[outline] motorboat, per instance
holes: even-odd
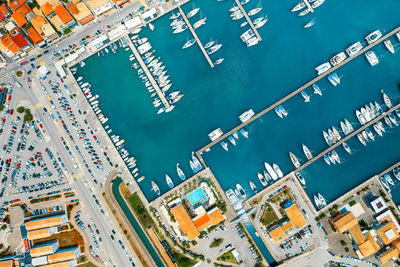
[[[283,173],[280,168],[276,163],[273,163],[272,165],[273,169],[278,176],[280,178],[284,177],[283,176]]]
[[[250,186],[252,190],[255,194],[258,192],[257,188],[254,184],[253,182],[249,181]]]
[[[332,129],[333,135],[336,141],[342,140],[341,139],[341,138],[340,134],[337,129],[333,126],[332,125]]]
[[[222,141],[220,143],[222,147],[225,151],[226,151],[230,150],[228,148],[228,144],[226,142]]]
[[[210,40],[212,41],[207,42],[204,46],[205,49],[209,48],[216,42],[214,41]]]
[[[189,12],[186,14],[186,16],[188,19],[192,17],[197,14],[200,9],[201,8],[195,8],[193,9]]]
[[[179,96],[180,91],[175,91],[171,93],[168,95],[168,98],[173,98],[177,96],[178,94]]]
[[[341,52],[339,53],[330,59],[330,62],[332,65],[333,66],[339,65],[341,63],[347,58],[346,54],[343,52]]]
[[[358,110],[356,110],[355,113],[357,118],[361,124],[365,124],[367,121],[362,113]]]
[[[395,110],[395,113],[399,119],[400,117],[400,109],[396,109],[398,110]]]
[[[149,23],[148,25],[151,31],[154,31],[155,27],[152,23]]]
[[[154,191],[159,197],[160,195],[160,191],[158,186],[153,180],[151,181],[152,187],[152,191]]]
[[[241,28],[247,25],[248,23],[249,22],[245,21],[241,23],[240,26]]]
[[[240,37],[243,42],[247,41],[248,40],[254,36],[255,36],[255,34],[252,29],[250,29],[246,31],[243,34],[242,33]]]
[[[340,121],[340,124],[342,131],[345,135],[349,134],[349,131],[345,123],[346,122]]]
[[[379,105],[375,100],[374,104],[375,106],[375,110],[376,110],[378,115],[381,114],[385,113],[384,112],[381,106],[380,107],[380,103]]]
[[[330,63],[329,62],[325,62],[327,63],[324,63],[315,68],[316,72],[317,70],[318,75],[320,75],[324,73],[330,69],[331,67]]]
[[[311,152],[306,145],[302,144],[303,151],[305,155],[308,160],[311,160],[313,157]]]
[[[384,127],[382,122],[380,121],[379,120],[376,124],[380,129],[382,132],[383,133],[387,132],[386,131]]]
[[[245,41],[246,46],[249,47],[253,46],[259,43],[259,41],[257,37],[255,36],[251,38],[250,39]]]
[[[235,147],[236,145],[236,140],[231,136],[229,136],[228,139]]]
[[[177,13],[172,13],[172,14],[169,18],[172,20],[179,18],[181,15],[178,11]]]
[[[360,51],[362,50],[363,46],[361,43],[362,42],[357,42],[355,43],[346,49],[346,52],[348,55],[350,57],[356,54]]]
[[[239,138],[238,134],[235,130],[232,134],[235,139],[239,139]]]
[[[349,131],[350,132],[354,131],[354,129],[351,123],[346,119],[344,119],[344,121],[346,125],[346,126]]]
[[[330,165],[330,161],[327,155],[325,153],[323,156],[325,162],[329,165]]]
[[[214,65],[218,65],[224,61],[224,58],[221,58],[217,59],[214,63]]]
[[[396,33],[396,36],[399,42],[400,42],[400,31]]]
[[[328,78],[329,82],[333,85],[336,86],[337,84],[336,80],[333,78],[333,75],[329,75]]]
[[[370,44],[371,44],[375,42],[380,38],[382,37],[382,32],[381,34],[380,30],[377,30],[373,32],[366,36],[365,39],[369,45]]]
[[[242,12],[238,12],[235,16],[232,17],[232,20],[238,20],[244,17],[243,13]]]
[[[183,49],[185,49],[191,46],[195,43],[196,43],[196,41],[193,37],[193,39],[187,41],[182,48]]]
[[[240,1],[241,5],[243,5],[247,4],[250,0],[242,0]]]
[[[240,121],[243,123],[247,121],[256,114],[254,112],[252,109],[250,109],[246,111],[239,116]]]
[[[262,16],[258,18],[253,21],[254,26],[255,25],[259,23],[264,20],[264,17]]]
[[[183,25],[181,26],[183,27],[178,28],[173,31],[174,34],[179,33],[184,31],[189,27],[185,24]]]
[[[192,154],[192,160],[195,165],[197,169],[197,170],[201,170],[202,168],[202,166],[200,162],[195,155],[193,151]]]
[[[304,99],[305,102],[310,102],[310,96],[304,91],[302,91],[301,94]]]
[[[196,173],[198,172],[198,170],[195,165],[192,161],[193,160],[189,160],[190,164],[190,166],[193,172]]]
[[[179,167],[179,163],[177,163],[176,167],[178,175],[182,181],[186,179],[184,178],[186,178],[184,173],[183,172]]]
[[[296,168],[299,168],[301,165],[297,158],[296,157],[293,153],[289,152],[290,158],[293,164]]]
[[[384,92],[382,89],[381,91],[385,105],[389,108],[392,108],[393,107],[390,99]]]
[[[323,132],[323,136],[326,142],[329,146],[333,145],[332,137],[324,131]]]
[[[311,6],[313,6],[311,7],[315,9],[316,8],[323,4],[325,0],[317,0],[313,3],[312,4]]]
[[[352,154],[352,152],[350,148],[346,142],[343,142],[342,145],[345,151],[349,153],[350,154]]]
[[[384,117],[384,120],[387,125],[391,128],[393,127],[393,126],[390,119],[388,117]]]
[[[265,162],[264,163],[265,169],[266,169],[271,177],[274,181],[278,179],[279,178],[277,174],[274,170],[269,163]]]
[[[379,124],[374,124],[373,127],[374,131],[380,136],[382,137],[383,135],[381,128],[377,125]]]
[[[304,8],[306,5],[304,1],[300,1],[291,11],[291,12],[295,12],[300,10]]]
[[[318,196],[321,206],[321,207],[325,207],[327,204],[327,203],[324,197],[319,193],[318,192]]]
[[[314,90],[314,94],[318,94],[318,95],[322,96],[322,92],[318,85],[317,84],[313,84],[312,86]]]
[[[277,108],[276,106],[275,110],[276,114],[281,118],[283,118],[283,115],[278,106]]]
[[[266,24],[268,20],[268,19],[266,16],[264,19],[254,25],[255,28],[260,28]]]
[[[400,181],[400,173],[399,168],[396,168],[392,170],[393,174],[398,181]]]
[[[228,10],[231,12],[234,12],[239,10],[240,9],[239,6],[234,6]]]
[[[394,183],[390,175],[388,174],[386,174],[383,176],[388,183],[390,185],[394,186]]]
[[[207,18],[205,18],[207,17],[203,18],[194,23],[193,26],[194,29],[198,29],[198,28],[206,23]]]
[[[303,186],[307,185],[306,184],[304,177],[302,176],[300,172],[296,172],[295,174],[298,179]]]
[[[217,139],[221,136],[223,135],[223,133],[221,129],[219,128],[218,128],[214,130],[210,133],[208,135],[211,140],[211,141],[215,141]]]
[[[321,204],[319,199],[318,196],[314,195],[314,201],[318,209],[322,208],[321,207]]]
[[[243,199],[246,199],[247,196],[244,189],[242,188],[240,184],[236,184],[236,188],[238,191],[240,195]]]
[[[396,126],[398,126],[399,125],[395,117],[391,112],[388,116],[391,122]]]
[[[257,173],[257,176],[260,182],[264,187],[268,185],[268,183],[265,179],[265,178],[261,173]]]
[[[282,116],[286,116],[285,117],[289,114],[288,113],[281,104],[279,107],[280,112],[284,115]]]
[[[246,130],[242,129],[241,128],[240,133],[246,138],[248,138],[248,132]]]
[[[207,49],[207,52],[209,55],[214,53],[219,50],[222,46],[222,44],[217,44],[211,47],[212,48]]]
[[[390,187],[387,181],[384,177],[381,177],[379,178],[382,185],[388,190],[390,190]]]
[[[269,182],[273,182],[274,181],[267,171],[265,169],[263,172],[265,179]]]
[[[157,112],[157,114],[160,114],[165,111],[165,107],[164,106],[160,108]]]
[[[388,39],[384,41],[384,44],[387,49],[393,54],[395,53],[395,52],[394,48],[390,40],[389,41]]]
[[[173,104],[179,101],[184,95],[182,94],[179,95],[175,96],[177,97],[171,98],[169,102],[171,103],[169,104]]]
[[[308,8],[309,9],[306,9],[299,13],[298,16],[304,16],[310,12],[312,10]]]
[[[339,76],[338,76],[336,72],[334,72],[334,73],[330,75],[334,81],[338,84],[340,84],[341,80]]]
[[[332,150],[332,155],[335,161],[340,164],[341,163],[340,158],[335,150]]]
[[[312,27],[315,23],[315,18],[313,18],[313,19],[306,24],[305,24],[304,28],[308,28]]]
[[[374,66],[378,64],[379,62],[379,60],[376,55],[373,51],[367,51],[365,54],[366,57],[371,66]]]
[[[252,16],[256,14],[263,9],[259,7],[260,8],[255,8],[251,10],[248,12],[248,16]]]

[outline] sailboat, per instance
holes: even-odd
[[[254,184],[253,182],[249,181],[250,186],[254,193],[256,194],[258,192],[257,188]]]
[[[296,168],[299,168],[301,165],[297,158],[296,157],[293,153],[289,152],[290,158],[293,164]]]
[[[260,182],[263,186],[267,186],[268,184],[268,182],[267,182],[262,174],[258,172],[257,175],[258,178]]]
[[[235,139],[239,139],[239,137],[236,131],[235,131],[231,134],[233,135]]]
[[[270,165],[269,163],[265,162],[264,161],[264,165],[269,174],[272,178],[273,180],[277,180],[278,179],[278,175],[277,174],[274,170]]]
[[[190,164],[190,166],[193,172],[196,173],[197,173],[198,170],[197,169],[195,165],[192,161],[193,160],[189,160]]]
[[[192,152],[192,160],[195,165],[197,169],[197,170],[201,170],[202,168],[202,166],[200,162],[194,154],[194,152]]]
[[[311,160],[312,158],[313,157],[311,152],[306,145],[302,144],[303,151],[305,155],[308,160]]]
[[[201,9],[199,8],[194,8],[189,12],[188,12],[186,16],[188,19],[192,17],[197,14],[197,12]]]
[[[266,170],[263,171],[263,172],[265,179],[269,182],[273,182],[273,180]]]
[[[166,182],[169,188],[171,189],[175,186],[174,185],[170,177],[166,174],[165,173],[166,181]]]
[[[343,142],[342,145],[346,152],[349,152],[347,153],[352,154],[352,152],[350,148],[346,142]]]
[[[303,97],[305,102],[310,102],[310,96],[304,91],[302,91],[301,94]]]
[[[220,142],[222,143],[220,143],[224,150],[228,151],[229,149],[228,148],[228,144],[226,142],[222,141]]]
[[[152,187],[152,191],[153,191],[159,196],[160,195],[160,191],[158,186],[153,180],[151,181]]]
[[[392,104],[389,97],[385,94],[383,90],[381,90],[383,97],[384,102],[385,104],[388,108],[392,108]]]
[[[304,28],[308,28],[312,27],[315,23],[315,18],[312,19],[312,20],[307,23],[304,27]]]
[[[231,136],[229,136],[228,139],[234,146],[236,146],[236,142],[234,138]]]
[[[314,94],[318,94],[318,95],[322,96],[322,92],[317,84],[313,84],[312,86],[314,90]]]
[[[324,197],[319,193],[318,192],[318,196],[321,206],[321,207],[325,207],[327,204],[327,203]]]
[[[324,161],[329,165],[330,165],[330,161],[328,156],[325,154],[323,156]]]
[[[295,174],[298,179],[299,180],[301,184],[305,186],[306,184],[304,177],[302,176],[300,172],[296,172]]]
[[[248,138],[248,132],[246,130],[242,129],[241,128],[240,133],[246,138]]]
[[[176,167],[178,175],[182,181],[185,180],[185,175],[181,169],[179,167],[179,163],[177,163]]]

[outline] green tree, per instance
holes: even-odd
[[[17,112],[19,113],[23,113],[25,110],[26,109],[22,106],[21,106],[17,108]]]
[[[223,241],[223,238],[214,238],[214,239],[210,245],[210,249],[211,248],[217,247],[221,245]]]
[[[70,28],[66,28],[65,30],[64,28],[64,33],[65,35],[71,33],[72,30]]]

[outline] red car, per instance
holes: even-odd
[[[14,110],[12,108],[10,111],[10,115],[13,115]],[[12,99],[11,98],[11,95],[10,95],[8,100]]]

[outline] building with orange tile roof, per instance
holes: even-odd
[[[391,246],[387,248],[387,249],[379,251],[375,256],[378,261],[383,264],[384,264],[391,260],[395,258],[399,255],[399,252],[396,247],[392,246]]]
[[[39,15],[36,15],[31,21],[32,25],[42,39],[46,40],[50,39],[51,40],[57,38],[57,36],[58,36],[56,32],[50,24],[43,16]]]
[[[14,261],[13,259],[9,259],[11,260],[0,261],[0,267],[12,267],[16,266],[14,265]]]
[[[44,228],[42,229],[35,230],[29,231],[27,233],[27,238],[30,240],[36,240],[38,239],[50,237],[52,235],[56,232],[54,229],[55,228]]]
[[[52,6],[51,6],[49,2],[46,2],[46,3],[40,6],[41,11],[42,11],[45,16],[48,16],[54,12],[54,10]]]
[[[364,258],[374,254],[378,252],[380,248],[376,241],[375,240],[372,236],[371,233],[368,233],[364,242],[357,245],[360,252]]]
[[[270,236],[274,242],[277,242],[285,238],[286,236],[284,232],[280,226],[279,224],[275,224],[275,225],[269,228],[268,227],[268,232]]]
[[[35,27],[31,27],[27,29],[28,36],[31,41],[35,44],[41,43],[43,40],[38,33],[34,28]]]
[[[46,228],[51,227],[56,227],[64,225],[68,222],[67,216],[66,214],[63,214],[59,215],[53,216],[37,219],[35,219],[25,222],[25,228],[29,231]]]
[[[30,251],[30,256],[33,257],[39,257],[52,254],[56,252],[57,251],[59,247],[59,243],[58,240],[54,240],[49,242],[48,242],[32,247]]]
[[[0,51],[4,53],[6,55],[10,57],[11,57],[16,53],[20,50],[19,49],[10,36],[11,35],[2,35],[0,39]]]
[[[288,201],[284,203],[284,210],[286,214],[291,222],[293,224],[294,228],[298,229],[302,228],[306,225],[306,221],[303,216],[303,215],[299,210],[297,206],[294,202],[290,201]]]
[[[71,22],[72,21],[73,23],[73,19],[72,17],[65,8],[64,6],[60,5],[59,5],[55,7],[55,12],[56,14],[64,24],[67,24]]]
[[[199,232],[192,221],[190,217],[187,213],[182,204],[180,204],[172,209],[171,208],[171,212],[174,216],[179,225],[183,235],[187,237],[189,241],[199,236],[200,234]]]
[[[339,233],[343,233],[347,231],[354,226],[359,224],[358,223],[354,216],[351,212],[347,211],[347,212],[340,214],[338,214],[335,218],[331,218],[330,220],[332,224]]]
[[[79,247],[77,245],[76,247],[72,247],[67,249],[64,249],[60,250],[53,254],[47,257],[48,263],[55,263],[67,261],[74,260],[79,257],[80,253]]]
[[[399,236],[399,234],[394,225],[391,221],[386,221],[382,223],[377,227],[377,232],[380,237],[384,243],[386,245],[387,245],[398,238]]]
[[[0,5],[0,21],[2,21],[8,17],[11,13],[7,7],[5,3],[4,3]]]
[[[91,12],[84,2],[81,1],[76,3],[70,3],[67,7],[76,20],[82,25],[84,25],[89,22],[93,20],[94,18],[93,14]]]
[[[13,13],[14,12],[24,4],[26,3],[26,0],[8,0],[8,5],[10,9],[11,9]]]
[[[94,14],[98,16],[108,11],[113,7],[112,3],[107,0],[86,0],[86,2],[87,4]]]
[[[24,16],[25,15],[22,15],[18,10],[16,11],[12,14],[12,17],[14,20],[18,25],[18,26],[23,27],[27,22],[27,21]]]
[[[202,231],[206,229],[210,226],[212,225],[212,221],[210,219],[209,215],[206,213],[205,213],[201,215],[196,216],[198,217],[193,218],[193,222],[198,230],[198,231]]]
[[[207,212],[208,215],[213,225],[216,225],[224,221],[225,219],[223,215],[220,210],[216,207],[215,208]]]

